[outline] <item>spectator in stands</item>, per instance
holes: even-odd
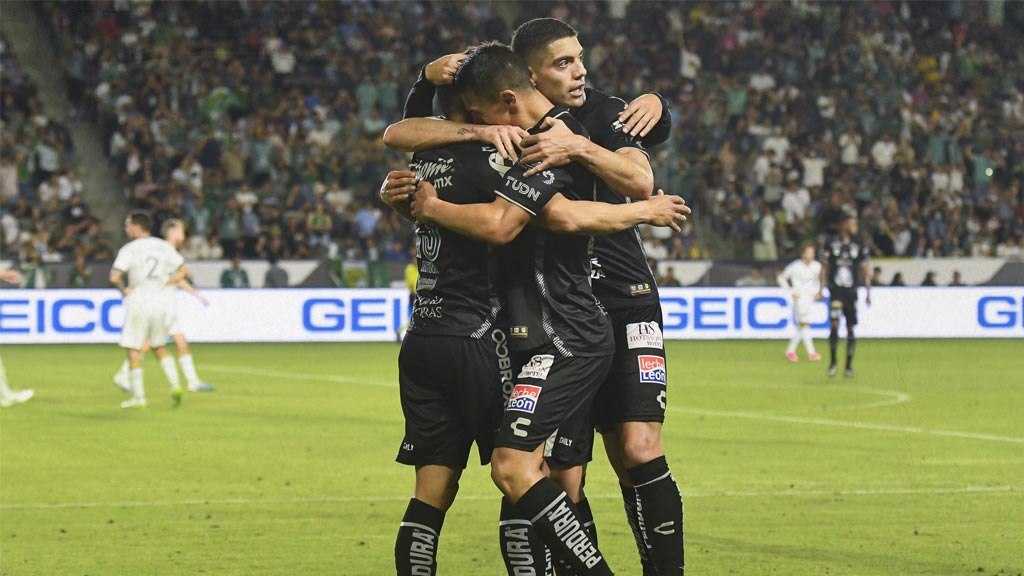
[[[287,288],[289,285],[289,279],[287,271],[279,265],[276,256],[272,256],[267,259],[269,265],[264,278],[264,288]]]
[[[890,284],[890,286],[895,287],[900,286],[898,287],[906,286],[902,273],[896,272],[894,275]]]
[[[928,271],[925,276],[921,286],[926,287],[933,287],[937,286],[935,278],[935,271]]]
[[[86,261],[84,254],[77,254],[74,265],[69,274],[68,286],[72,288],[86,288],[90,287],[92,271]]]
[[[735,286],[740,287],[763,287],[767,285],[761,269],[757,267],[753,267],[748,275],[742,277],[736,281]]]
[[[235,254],[231,259],[231,265],[223,271],[220,277],[220,284],[221,288],[249,288],[250,284],[247,272],[241,265],[241,255]]]
[[[952,274],[952,279],[949,286],[954,287],[960,287],[965,286],[962,281],[961,274],[958,270],[954,270]]]

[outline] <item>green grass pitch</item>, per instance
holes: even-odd
[[[147,410],[124,411],[110,377],[123,358],[116,346],[3,346],[2,355],[13,388],[36,388],[32,402],[0,411],[0,572],[4,575],[309,575],[382,576],[393,572],[393,538],[412,487],[412,470],[393,462],[403,431],[396,384],[398,345],[392,344],[195,345],[199,374],[219,387],[214,394],[188,394],[181,409],[172,410],[163,375],[152,358],[146,361]],[[784,342],[670,342],[669,411],[664,437],[670,464],[683,490],[685,508],[688,575],[999,575],[1024,573],[1024,368],[1021,341],[860,341],[854,379],[826,378],[824,363],[784,361]],[[441,574],[503,575],[495,536],[498,498],[485,469],[472,465],[464,475],[459,499],[448,515],[438,557]],[[619,575],[639,574],[615,479],[600,454],[591,467],[588,488],[606,558]]]

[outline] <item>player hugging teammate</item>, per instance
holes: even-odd
[[[492,478],[504,495],[499,530],[508,574],[550,574],[554,563],[559,574],[611,574],[600,550],[583,487],[596,424],[621,485],[625,508],[645,574],[683,574],[683,516],[681,496],[665,459],[660,433],[668,395],[659,296],[636,225],[646,223],[677,228],[689,211],[678,197],[654,193],[653,176],[644,145],[667,140],[671,122],[664,100],[651,93],[629,103],[585,87],[584,51],[573,28],[549,17],[524,23],[515,33],[512,48],[494,43],[427,64],[410,93],[404,120],[388,128],[384,141],[393,148],[415,152],[410,171],[391,172],[381,189],[382,199],[417,225],[417,265],[420,272],[410,328],[399,359],[401,396],[407,431],[397,460],[416,467],[416,489],[400,527],[395,549],[397,574],[436,574],[437,539],[474,439],[484,464],[490,458]],[[428,118],[435,92],[445,101],[448,119]],[[515,377],[508,399],[502,399],[502,375]],[[499,356],[507,345],[511,358]]]

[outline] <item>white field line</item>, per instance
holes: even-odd
[[[856,429],[951,437],[967,439],[1024,444],[1024,437],[1004,436],[970,432],[950,430],[933,429],[910,426],[905,426],[814,418],[809,418],[773,415],[760,413],[689,408],[684,408],[669,406],[670,410],[693,414],[739,418],[755,420],[762,420],[797,424],[852,428]]]
[[[1024,438],[961,431],[932,429],[909,426],[903,426],[814,418],[807,418],[740,411],[727,411],[669,406],[669,410],[680,412],[703,415],[783,422],[797,424],[853,428],[856,429],[929,435],[1000,442],[1024,443]],[[202,369],[243,375],[294,380],[315,380],[346,384],[374,385],[384,387],[397,387],[397,382],[360,378],[262,369],[225,365],[203,364]],[[824,390],[835,389],[867,393],[892,397],[890,399],[864,404],[844,406],[846,408],[874,408],[899,404],[910,400],[911,396],[905,393],[889,390],[848,386],[835,386]]]
[[[245,498],[172,500],[92,502],[24,503],[1,504],[0,510],[35,510],[89,508],[145,508],[154,507],[242,505],[247,506],[305,504],[393,502],[406,502],[410,495],[395,495],[338,497],[315,497],[276,499]],[[683,490],[683,498],[805,497],[813,498],[820,497],[887,496],[958,494],[1021,494],[1023,486],[966,486],[965,487],[852,489],[786,490],[763,491],[753,490],[700,492]],[[486,501],[495,500],[500,497],[496,491],[492,494],[467,494],[457,496],[460,501]],[[588,499],[621,500],[621,494],[588,494]]]

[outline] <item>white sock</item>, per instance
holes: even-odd
[[[143,369],[140,365],[139,367],[131,368],[130,373],[131,386],[133,391],[134,398],[139,399],[145,399],[143,376]]]
[[[787,349],[787,353],[795,353],[800,339],[801,328],[799,326],[796,333],[792,337],[790,341]]]
[[[128,360],[126,358],[123,362],[116,376],[121,378],[125,381],[129,381],[130,377],[129,370],[130,372],[130,365]]]
[[[815,350],[809,327],[808,326],[804,326],[800,328],[800,334],[801,332],[803,342],[808,354],[815,354]]]
[[[197,374],[191,354],[178,357],[178,364],[180,367],[190,388],[195,388],[199,386],[201,382]]]
[[[177,367],[173,357],[168,355],[160,360],[160,364],[166,376],[172,390],[173,391],[180,388],[180,384],[177,371]]]

